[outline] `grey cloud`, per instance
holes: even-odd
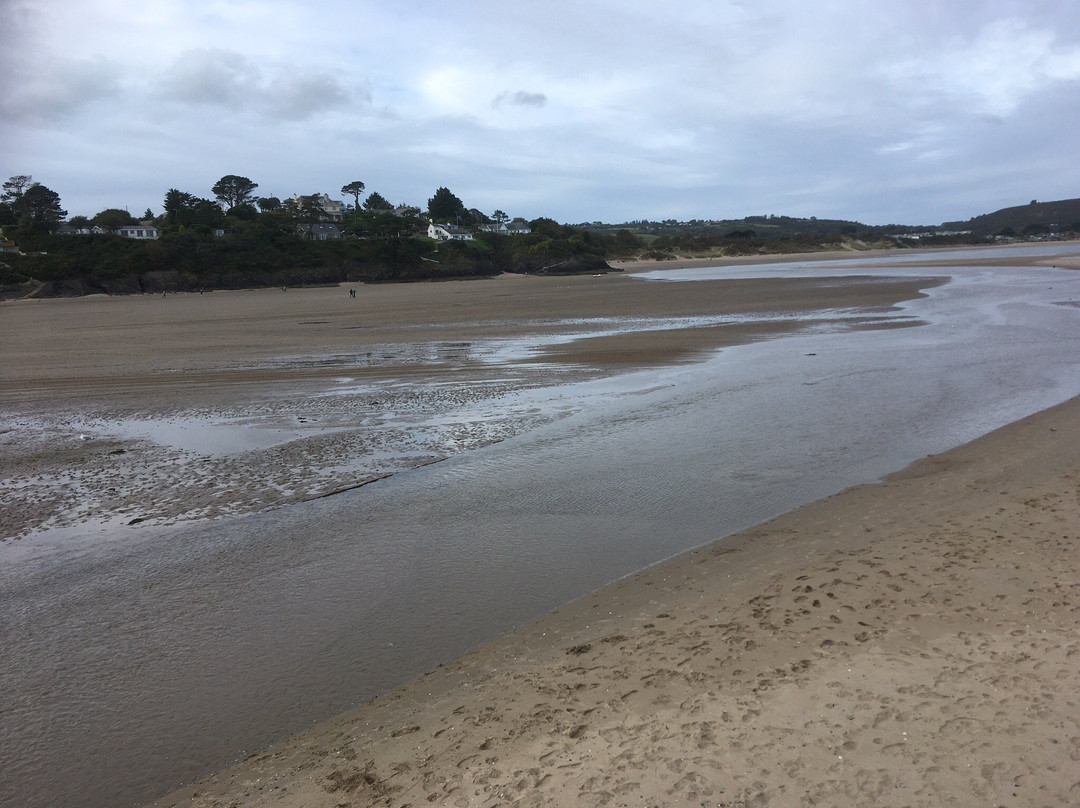
[[[505,91],[497,96],[492,102],[492,106],[497,109],[505,105],[532,107],[537,108],[545,106],[547,101],[547,96],[542,93],[529,92],[522,90],[514,92]]]
[[[9,89],[0,94],[0,114],[10,122],[45,122],[54,121],[75,113],[84,107],[101,100],[117,96],[121,91],[121,70],[117,65],[101,58],[83,60],[57,61],[43,65],[35,65],[33,71],[22,69],[8,75]]]
[[[289,66],[279,66],[275,75],[267,78],[262,70],[244,55],[233,51],[200,49],[186,52],[177,59],[162,83],[163,98],[186,105],[224,106],[235,111],[251,111],[276,120],[305,120],[319,113],[348,106],[354,102],[370,103],[370,92],[365,89],[350,91],[334,76],[328,73]]]
[[[370,104],[371,98],[370,90],[362,89],[350,93],[334,76],[314,71],[280,76],[267,87],[263,97],[267,113],[272,117],[288,120],[304,120],[317,113],[348,106],[352,100]]]
[[[163,98],[189,104],[204,104],[242,107],[257,93],[261,77],[257,68],[242,54],[230,51],[198,49],[181,54],[169,69],[163,83]]]

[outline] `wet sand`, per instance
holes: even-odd
[[[1080,666],[1080,579],[1075,542],[1080,516],[1080,463],[1074,457],[1080,408],[1075,400],[918,465],[877,485],[859,487],[623,580],[348,713],[158,802],[157,806],[538,805],[1074,804],[1080,800]],[[549,384],[682,360],[725,344],[769,337],[771,325],[738,323],[674,328],[647,340],[636,330],[565,343],[564,337],[595,333],[597,320],[821,311],[858,307],[882,314],[935,281],[735,281],[646,285],[615,273],[597,278],[504,278],[463,283],[360,287],[354,301],[345,288],[5,303],[0,309],[9,361],[0,368],[0,401],[10,425],[0,437],[4,476],[20,507],[5,508],[4,535],[33,543],[34,530],[110,518],[161,523],[277,507],[378,476],[371,468],[318,476],[344,454],[400,448],[399,435],[375,440],[349,423],[406,402],[387,390],[345,406],[314,396],[345,378],[357,383],[436,378],[440,391],[409,405],[436,410],[485,390]],[[214,459],[108,432],[109,421],[178,417],[233,420],[303,433],[287,444]],[[524,335],[543,349],[517,363],[489,365],[463,347]],[[456,445],[462,451],[527,426],[524,421],[480,429]],[[414,447],[404,466],[445,457],[435,443]]]
[[[553,805],[900,806],[1076,805],[1080,799],[1080,559],[1076,551],[1080,513],[1080,400],[1072,400],[942,455],[928,458],[878,484],[857,487],[623,580],[332,720],[153,804],[158,808],[185,806]]]
[[[915,297],[939,279],[741,280],[688,284],[648,283],[614,272],[603,276],[552,278],[508,275],[481,281],[361,286],[354,300],[346,287],[6,302],[0,306],[6,359],[0,368],[0,404],[8,424],[0,433],[0,470],[10,491],[9,507],[0,511],[0,539],[31,540],[35,532],[91,525],[162,525],[260,511],[331,494],[502,439],[558,415],[526,408],[516,413],[499,398],[510,393],[682,361],[714,348],[798,331],[811,316],[817,328],[841,309],[863,311],[861,318],[837,317],[836,327],[863,328],[893,323],[896,303]],[[239,427],[261,441],[242,451],[227,448]],[[221,434],[219,450],[206,452],[199,432]],[[448,411],[462,413],[452,424],[444,423]],[[473,415],[485,410],[504,413],[496,418]]]

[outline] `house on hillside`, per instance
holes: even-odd
[[[105,235],[111,232],[99,226],[89,226],[88,224],[81,226],[75,226],[68,223],[60,225],[55,232],[58,235]]]
[[[343,237],[343,228],[337,224],[329,223],[311,223],[307,224],[301,224],[296,227],[299,234],[313,240],[323,241],[334,239],[339,239]]]
[[[314,195],[306,198],[313,198],[324,216],[331,221],[339,221],[344,218],[345,206],[343,202],[331,199],[326,193]],[[294,194],[292,199],[299,210],[302,206],[302,198],[298,195]]]
[[[159,238],[159,232],[157,228],[152,225],[146,224],[124,226],[116,229],[115,233],[121,237],[140,240],[155,240]]]
[[[427,235],[431,238],[441,241],[468,241],[474,239],[472,233],[465,229],[452,224],[441,224],[431,223],[428,228]]]
[[[320,207],[326,216],[327,216],[333,221],[340,221],[344,215],[344,203],[338,200],[333,200],[326,194],[320,194],[317,198]]]
[[[526,235],[532,233],[531,229],[523,219],[516,218],[508,223],[493,223],[480,225],[480,229],[485,232],[489,232],[507,235]]]

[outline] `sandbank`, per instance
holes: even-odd
[[[159,525],[254,512],[331,494],[502,439],[556,415],[480,405],[511,393],[683,361],[723,346],[770,338],[809,327],[862,328],[889,326],[903,316],[896,306],[941,281],[937,278],[752,279],[695,283],[653,283],[614,273],[600,276],[548,277],[505,275],[491,280],[361,286],[353,299],[345,287],[16,301],[0,304],[6,361],[0,366],[0,402],[10,427],[0,431],[0,469],[13,497],[0,514],[0,539],[28,540],[43,530],[101,524]],[[242,451],[204,452],[206,440],[185,443],[184,437],[218,433],[223,447],[238,427],[261,440]],[[450,410],[466,413],[450,434],[444,422]],[[506,411],[502,419],[482,419],[471,414],[485,410]]]

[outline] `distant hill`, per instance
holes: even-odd
[[[948,222],[941,225],[942,230],[970,230],[974,235],[983,236],[1005,235],[1010,236],[1027,236],[1080,230],[1080,199],[1069,199],[1051,202],[1032,202],[1026,205],[1011,207],[975,217],[965,222]]]

